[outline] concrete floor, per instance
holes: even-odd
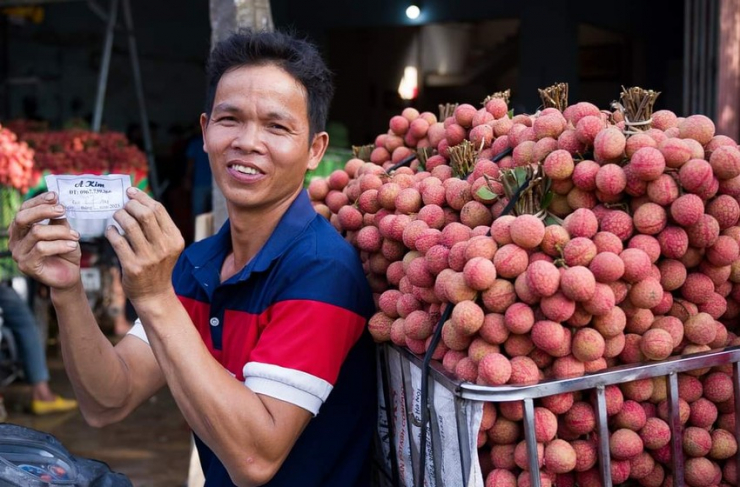
[[[177,408],[168,390],[163,390],[142,406],[123,422],[100,429],[92,428],[85,423],[79,411],[40,417],[29,414],[30,390],[28,385],[16,382],[2,392],[9,413],[8,422],[37,429],[53,435],[73,454],[106,462],[115,471],[125,474],[136,487],[177,487],[186,485],[190,454],[190,430]],[[48,359],[52,378],[51,383],[53,390],[67,397],[74,396],[60,358],[52,350]]]

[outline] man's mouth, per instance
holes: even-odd
[[[258,175],[262,173],[256,169],[252,167],[245,166],[240,164],[234,164],[230,167],[236,171],[244,174],[251,175]]]

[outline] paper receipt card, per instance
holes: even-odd
[[[48,190],[56,192],[59,198],[59,203],[65,207],[65,216],[69,218],[86,219],[106,219],[112,217],[115,212],[123,207],[129,199],[126,193],[126,189],[131,186],[131,179],[129,175],[118,174],[104,175],[86,175],[49,175],[45,176],[46,183]]]

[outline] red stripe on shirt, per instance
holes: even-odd
[[[321,302],[304,300],[290,300],[276,303],[262,314],[260,321],[265,327],[256,346],[248,358],[248,362],[256,362],[276,365],[305,372],[320,378],[334,385],[344,359],[362,334],[365,324],[365,318],[347,309]]]
[[[365,319],[352,311],[326,303],[306,300],[293,300],[276,303],[259,315],[242,311],[226,310],[223,318],[222,350],[214,350],[211,334],[210,315],[210,304],[185,297],[178,297],[187,311],[206,346],[214,357],[240,381],[244,381],[243,368],[247,362],[260,362],[297,370],[313,375],[334,384],[342,364],[349,351],[359,338],[365,326]]]

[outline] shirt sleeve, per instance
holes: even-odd
[[[143,326],[140,319],[137,317],[133,326],[127,333],[127,335],[131,335],[136,337],[140,339],[149,345],[149,341]]]
[[[243,370],[246,385],[255,392],[290,402],[310,411],[315,415],[333,388],[344,360],[363,332],[366,322],[361,304],[365,295],[371,299],[371,295],[363,275],[347,271],[346,264],[330,259],[304,264],[292,270],[290,285],[285,285],[273,305],[269,307],[264,316],[266,323],[259,340]]]

